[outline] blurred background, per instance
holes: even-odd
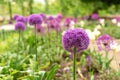
[[[11,19],[14,14],[18,14],[20,15],[27,16],[33,13],[45,13],[50,15],[54,15],[58,13],[61,13],[66,16],[76,16],[74,17],[83,16],[87,16],[93,13],[98,13],[99,15],[104,17],[105,16],[118,16],[120,12],[120,7],[119,3],[120,5],[120,0],[0,0],[0,21],[2,21],[4,19]]]

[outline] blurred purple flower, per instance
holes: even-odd
[[[50,21],[47,23],[49,29],[54,29],[58,32],[60,29],[60,23],[56,20],[54,19]]]
[[[63,18],[62,14],[58,14],[56,18],[57,21],[60,22],[61,22],[62,18]]]
[[[120,22],[120,17],[118,16],[119,17],[115,17],[115,19],[118,21],[116,22]]]
[[[16,19],[20,16],[17,14],[16,13],[13,17],[14,20],[18,20]]]
[[[25,29],[25,24],[22,22],[17,22],[15,25],[15,30],[17,30],[24,31]]]
[[[40,15],[36,14],[31,14],[33,15],[30,15],[28,19],[28,23],[31,25],[42,24],[42,19]]]
[[[42,34],[44,34],[44,27],[40,24],[36,24],[36,32]]]
[[[23,16],[19,16],[16,20],[17,22],[21,22],[25,23],[26,21],[24,17]]]
[[[98,48],[101,52],[103,50],[107,51],[111,50],[110,45],[111,43],[112,45],[113,41],[112,37],[107,34],[101,36],[97,39],[96,43],[98,47]]]
[[[95,13],[91,15],[91,19],[95,20],[99,19],[99,15],[96,13]]]
[[[53,16],[49,16],[48,19],[49,20],[53,20],[55,18]]]
[[[66,27],[70,27],[71,19],[70,18],[66,18],[64,22],[64,26]]]
[[[45,18],[46,20],[46,15],[43,13],[41,13],[40,15],[44,21]]]
[[[64,49],[72,53],[74,52],[74,48],[76,48],[76,52],[80,52],[79,51],[87,49],[89,44],[89,38],[87,34],[84,29],[80,28],[76,28],[78,29],[72,29],[68,30],[63,34],[62,38],[62,42]]]

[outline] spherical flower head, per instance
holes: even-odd
[[[66,27],[70,27],[71,19],[70,18],[66,18],[64,22],[64,26]]]
[[[96,13],[95,13],[91,15],[91,19],[95,20],[99,19],[99,15]]]
[[[25,29],[25,24],[22,22],[17,22],[15,25],[15,30],[17,30],[24,31]]]
[[[49,20],[53,20],[55,18],[53,16],[49,16],[48,19]]]
[[[18,20],[16,19],[20,16],[17,14],[16,13],[13,17],[14,20]]]
[[[63,18],[62,14],[58,14],[56,18],[57,21],[60,22],[61,22],[62,18]]]
[[[28,21],[30,25],[42,24],[42,19],[40,15],[36,14],[33,14],[29,16]]]
[[[26,21],[24,17],[23,16],[19,16],[16,20],[17,22],[21,22],[25,23]]]
[[[54,19],[50,21],[47,23],[49,29],[55,29],[57,31],[61,30],[60,29],[60,23],[56,20]]]
[[[105,50],[106,51],[107,51],[111,50],[110,46],[113,42],[113,41],[112,37],[106,34],[101,36],[96,40],[98,41],[96,41],[99,51]]]
[[[62,42],[64,49],[72,53],[74,53],[74,48],[76,48],[76,52],[80,52],[79,51],[87,49],[89,44],[89,38],[87,34],[84,29],[80,28],[76,28],[78,29],[70,29],[65,32],[62,37]]]

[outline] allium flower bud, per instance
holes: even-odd
[[[98,38],[96,43],[97,43],[98,48],[101,52],[103,50],[107,51],[111,50],[111,47],[110,46],[113,42],[112,36],[111,38],[110,36],[106,34],[104,35],[103,35]]]
[[[22,22],[17,22],[15,25],[15,30],[19,30],[24,31],[25,29],[25,24]]]
[[[68,51],[73,53],[74,52],[74,48],[76,48],[76,52],[80,52],[79,51],[87,49],[89,44],[89,38],[87,34],[84,29],[80,28],[76,28],[78,29],[70,29],[66,31],[62,37],[62,42],[64,49]]]

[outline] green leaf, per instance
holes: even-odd
[[[50,72],[48,72],[47,77],[46,76],[45,80],[52,80],[55,74],[59,67],[56,63],[55,67],[54,65]]]

